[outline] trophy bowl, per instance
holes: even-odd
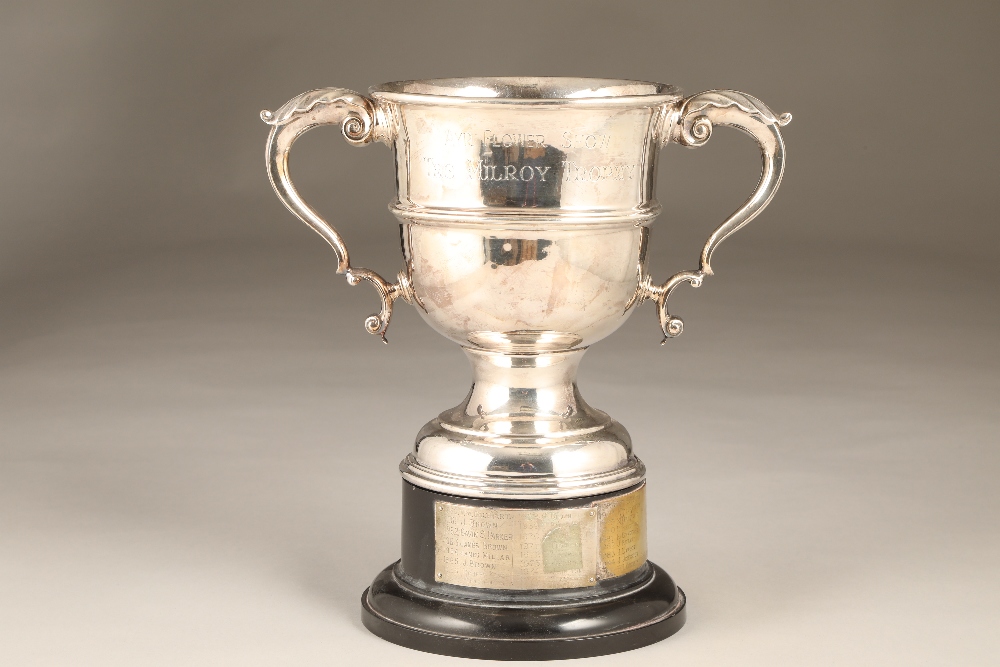
[[[614,332],[643,300],[655,301],[664,341],[683,332],[683,322],[666,309],[671,292],[685,282],[697,287],[710,274],[713,249],[767,206],[781,180],[784,152],[780,130],[792,117],[774,115],[760,100],[736,91],[710,91],[686,98],[673,86],[639,81],[571,78],[503,77],[393,82],[372,88],[368,97],[339,87],[309,91],[261,117],[272,126],[266,153],[269,178],[282,203],[330,243],[350,284],[370,283],[378,290],[382,308],[364,321],[367,330],[385,340],[395,300],[411,303],[431,327],[463,348],[472,365],[474,382],[465,401],[426,423],[400,467],[403,480],[402,558],[381,572],[361,599],[365,627],[389,641],[433,653],[491,659],[558,659],[611,653],[647,645],[678,631],[684,622],[685,596],[664,571],[646,559],[645,470],[623,425],[583,401],[576,383],[576,371],[587,347]],[[648,229],[660,211],[654,190],[659,149],[672,141],[692,148],[704,144],[718,124],[739,129],[756,139],[762,154],[762,177],[752,196],[712,234],[702,250],[698,270],[680,272],[658,285],[646,271]],[[349,144],[384,143],[394,149],[397,198],[389,207],[399,221],[403,266],[393,281],[351,264],[344,238],[297,194],[288,172],[288,152],[301,133],[321,125],[339,125]]]

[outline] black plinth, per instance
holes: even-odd
[[[404,482],[403,559],[382,571],[362,597],[362,621],[377,636],[400,645],[427,652],[462,657],[498,660],[544,660],[588,657],[626,651],[655,643],[677,632],[685,622],[685,596],[662,568],[648,562],[632,573],[585,588],[520,591],[469,588],[434,582],[434,500],[501,507],[572,507],[592,502],[594,498],[553,501],[504,501],[458,498],[424,490]]]

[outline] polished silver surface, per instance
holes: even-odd
[[[338,269],[352,285],[367,280],[379,291],[381,310],[365,320],[366,329],[385,338],[395,298],[411,302],[434,329],[463,347],[473,366],[474,384],[465,402],[428,423],[400,467],[405,479],[431,490],[469,496],[517,498],[562,498],[612,492],[643,480],[644,470],[622,425],[582,401],[574,379],[585,348],[616,330],[642,300],[655,300],[664,340],[681,334],[684,323],[667,310],[668,296],[683,282],[697,287],[712,272],[711,257],[719,243],[754,218],[774,196],[784,168],[784,148],[779,129],[792,117],[776,115],[752,96],[732,91],[710,91],[684,99],[678,89],[662,84],[620,80],[523,77],[451,79],[396,82],[372,88],[369,98],[339,87],[310,91],[261,116],[272,128],[267,147],[268,174],[279,197],[292,212],[323,236],[339,255]],[[380,140],[395,152],[397,199],[389,206],[401,225],[403,267],[393,283],[366,269],[351,266],[344,238],[297,194],[288,172],[288,154],[296,138],[319,125],[340,125],[346,139],[356,146]],[[693,148],[705,144],[716,125],[734,127],[754,137],[762,153],[762,177],[752,196],[708,238],[696,271],[681,271],[658,286],[646,271],[646,249],[650,224],[661,209],[653,191],[660,147],[673,141]]]
[[[418,434],[415,449],[400,465],[403,477],[414,484],[444,493],[490,497],[555,498],[604,493],[632,486],[644,479],[644,465],[633,455],[630,437],[622,425],[583,401],[576,384],[576,372],[585,349],[531,354],[494,352],[464,347],[473,368],[474,383],[465,401],[428,423]]]

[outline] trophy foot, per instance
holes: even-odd
[[[685,596],[663,569],[648,561],[645,575],[627,588],[579,599],[545,601],[536,596],[536,602],[515,604],[501,600],[465,599],[418,591],[397,574],[397,563],[384,569],[362,596],[362,621],[366,628],[380,638],[408,648],[441,655],[492,660],[547,660],[592,657],[631,650],[661,641],[680,630],[685,621]]]
[[[644,482],[622,491],[581,498],[534,500],[472,498],[443,494],[403,482],[402,559],[382,571],[362,596],[362,622],[372,633],[392,643],[427,652],[460,657],[501,660],[544,660],[588,657],[626,651],[655,643],[677,632],[685,621],[685,596],[663,569],[646,560]]]

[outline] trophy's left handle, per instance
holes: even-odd
[[[377,123],[375,107],[369,99],[353,91],[341,88],[326,88],[306,92],[292,99],[275,112],[263,110],[259,116],[272,127],[267,141],[266,158],[269,179],[278,197],[291,212],[317,232],[333,247],[339,259],[337,273],[344,273],[350,285],[357,285],[362,279],[372,283],[378,291],[381,301],[381,311],[365,319],[365,327],[370,333],[379,335],[387,343],[385,335],[391,318],[393,300],[401,297],[410,303],[414,298],[407,273],[401,270],[395,283],[390,283],[373,271],[351,265],[346,244],[339,232],[306,203],[296,190],[289,175],[288,162],[289,153],[294,142],[308,130],[325,125],[340,125],[345,138],[351,145],[362,146],[376,139],[388,140],[385,123]]]
[[[704,145],[712,135],[713,125],[734,127],[754,138],[761,151],[762,169],[760,180],[750,198],[715,230],[703,247],[698,271],[683,271],[674,275],[661,285],[654,285],[649,275],[642,275],[637,293],[639,299],[651,299],[657,302],[660,325],[664,335],[663,343],[683,333],[683,320],[668,313],[667,300],[675,288],[686,282],[699,288],[705,276],[713,275],[711,264],[712,254],[722,241],[755,218],[772,199],[781,181],[784,169],[785,157],[784,145],[779,128],[791,122],[791,114],[776,115],[761,101],[744,93],[728,90],[712,90],[686,98],[672,117],[665,142],[673,141],[692,148]]]

